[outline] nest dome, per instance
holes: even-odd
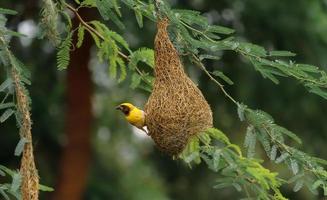
[[[188,142],[190,137],[200,133],[211,127],[213,123],[212,114],[210,107],[201,92],[189,77],[185,73],[177,51],[170,40],[167,32],[167,28],[169,23],[168,19],[164,18],[159,20],[157,24],[157,32],[154,45],[155,53],[155,78],[153,90],[145,106],[146,120],[146,124],[150,135],[153,139],[160,150],[170,155],[177,155],[182,152]]]

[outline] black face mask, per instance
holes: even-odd
[[[130,112],[130,108],[124,105],[120,105],[122,106],[117,107],[117,109],[122,111],[125,115],[128,115]]]

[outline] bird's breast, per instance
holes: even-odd
[[[131,111],[128,116],[126,116],[127,121],[133,125],[137,127],[142,128],[144,125],[145,119],[145,115],[143,111],[142,110],[134,109],[132,110]]]

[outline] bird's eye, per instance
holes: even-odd
[[[130,111],[130,109],[128,107],[124,106],[122,108],[122,112],[126,115],[128,115]]]

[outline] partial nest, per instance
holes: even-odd
[[[157,25],[158,31],[155,38],[155,78],[153,91],[145,106],[146,120],[146,124],[150,135],[153,139],[160,150],[170,155],[177,155],[182,152],[188,142],[190,137],[204,131],[208,128],[212,127],[213,122],[211,109],[201,92],[192,81],[185,73],[177,51],[174,47],[169,38],[167,31],[169,22],[166,17],[165,19],[159,20]]]

